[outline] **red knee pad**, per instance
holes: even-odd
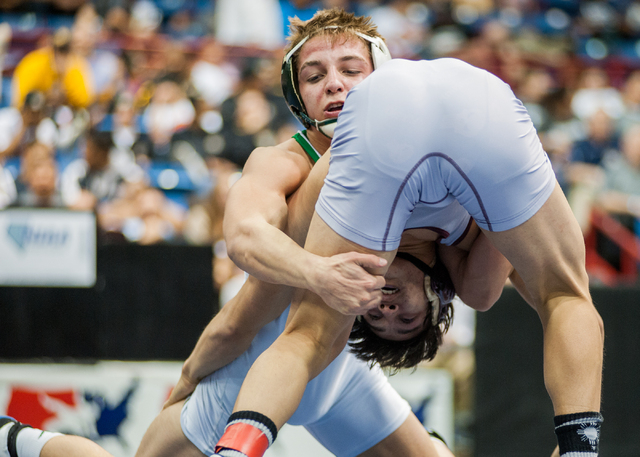
[[[265,434],[259,429],[247,423],[239,422],[227,427],[223,435],[218,442],[215,448],[216,453],[224,449],[229,449],[241,452],[248,457],[262,457],[269,446],[269,440]]]

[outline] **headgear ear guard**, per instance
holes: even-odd
[[[337,121],[335,118],[318,121],[309,117],[298,90],[297,78],[292,60],[294,55],[310,37],[308,36],[303,39],[287,53],[283,60],[281,71],[281,84],[285,100],[290,110],[306,128],[315,127],[327,137],[332,138]],[[354,33],[365,40],[370,43],[370,49],[374,71],[383,64],[391,59],[390,53],[383,39],[376,37],[372,37],[356,31]],[[333,28],[339,28],[339,26],[330,26],[326,29]]]
[[[432,311],[431,322],[433,326],[439,325],[445,318],[445,312],[448,304],[452,302],[455,296],[455,288],[446,268],[437,257],[434,267],[430,267],[424,262],[410,254],[403,252],[398,252],[396,256],[412,263],[425,274],[424,281],[424,285],[425,293],[432,307]]]

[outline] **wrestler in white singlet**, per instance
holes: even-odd
[[[506,83],[490,73],[455,59],[448,58],[429,61],[391,60],[350,91],[340,116],[332,144],[330,169],[316,206],[317,214],[339,235],[370,249],[388,251],[397,248],[404,228],[437,226],[446,223],[440,210],[458,201],[483,229],[501,231],[518,226],[533,216],[549,197],[555,185],[555,175],[527,112]]]

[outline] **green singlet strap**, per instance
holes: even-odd
[[[291,137],[296,140],[310,158],[314,165],[318,161],[321,156],[316,150],[310,142],[307,136],[307,130],[302,130],[304,131],[299,131]]]

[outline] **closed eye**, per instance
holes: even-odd
[[[321,79],[321,75],[316,75],[318,74],[314,75],[313,75],[307,78],[306,77],[306,82],[309,83],[313,83],[317,82]]]

